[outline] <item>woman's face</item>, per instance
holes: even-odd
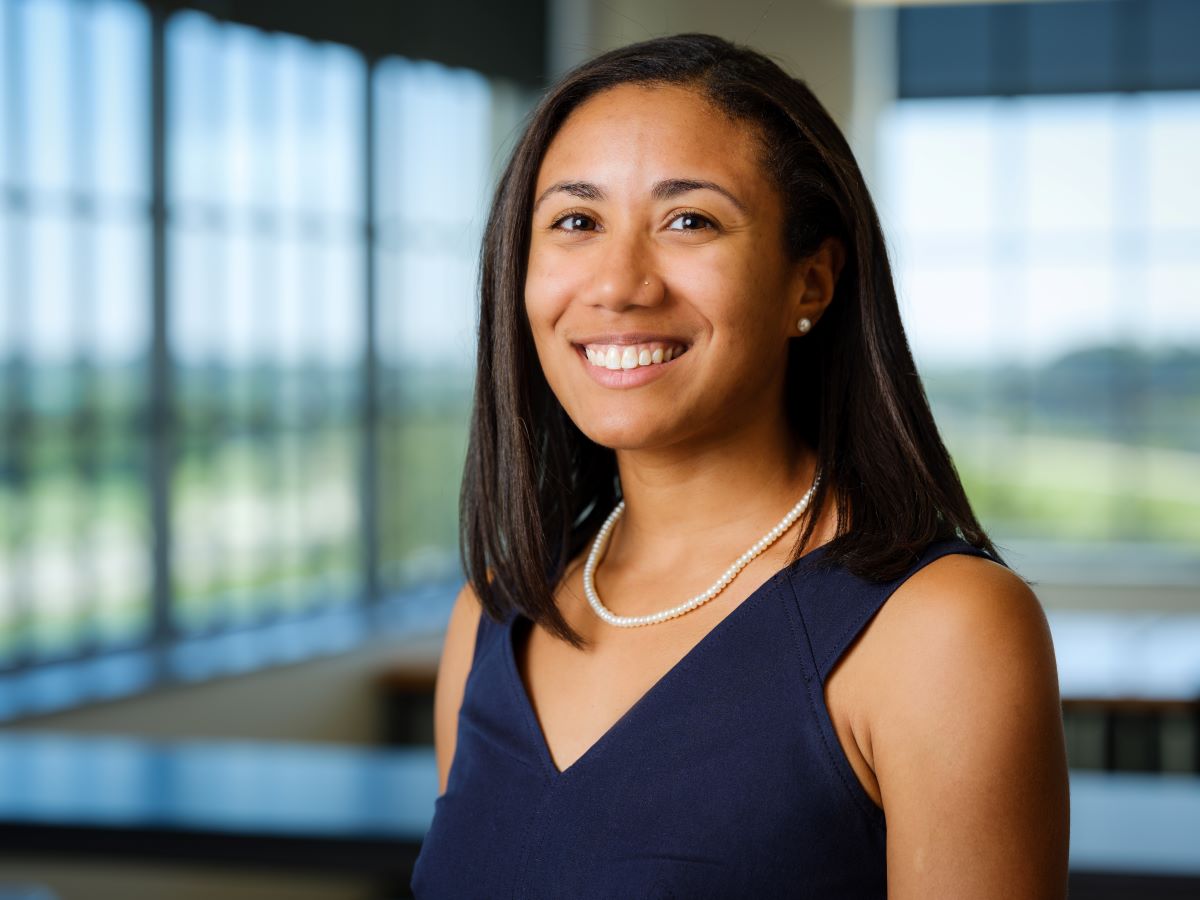
[[[617,449],[666,447],[690,440],[726,437],[762,416],[783,416],[783,383],[789,337],[799,335],[795,320],[802,314],[816,321],[812,307],[799,305],[820,276],[784,258],[782,201],[758,163],[759,148],[748,126],[731,121],[689,88],[622,84],[591,97],[569,115],[547,149],[536,180],[525,306],[539,358],[549,385],[572,420],[593,441]]]

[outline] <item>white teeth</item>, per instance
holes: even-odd
[[[681,346],[621,345],[593,345],[584,347],[586,357],[590,364],[612,370],[624,370],[668,362],[682,354],[687,349]]]

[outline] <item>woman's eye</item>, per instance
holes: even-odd
[[[551,228],[569,231],[576,231],[585,230],[575,226],[575,223],[581,220],[588,222],[592,221],[590,217],[585,214],[576,212],[571,212],[564,215],[552,223]],[[568,228],[561,228],[566,221],[572,223],[572,227]]]
[[[677,214],[671,221],[672,226],[679,221],[685,223],[683,228],[672,227],[668,230],[689,231],[717,230],[714,222],[706,216],[694,211],[684,211]],[[586,223],[596,224],[590,215],[579,212],[568,212],[551,223],[550,229],[573,232],[590,230]],[[569,222],[571,227],[566,227]]]
[[[702,223],[699,228],[684,227],[682,228],[673,228],[670,230],[677,230],[688,231],[714,229],[716,227],[712,220],[694,211],[684,211],[676,215],[672,222],[689,222],[693,223],[697,222]]]

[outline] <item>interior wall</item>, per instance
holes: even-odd
[[[736,4],[723,0],[608,0],[590,3],[585,0],[553,0],[549,18],[548,60],[558,73],[596,53],[648,38],[683,32],[707,32],[749,45],[773,58],[787,71],[804,80],[842,128],[849,129],[853,100],[853,72],[854,10],[830,0],[748,0]]]

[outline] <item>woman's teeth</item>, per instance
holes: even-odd
[[[683,354],[687,348],[682,345],[656,344],[644,344],[640,345],[586,345],[585,350],[588,361],[595,366],[614,370],[634,368],[667,362]]]

